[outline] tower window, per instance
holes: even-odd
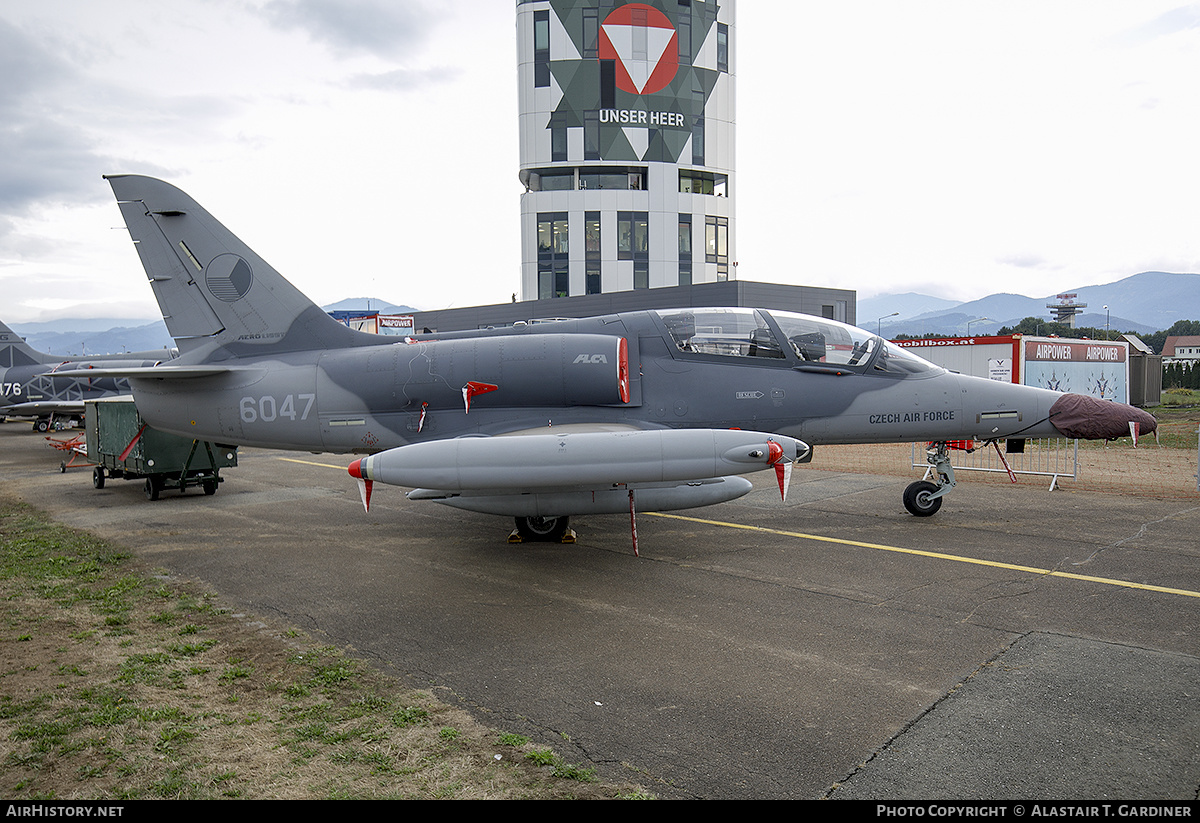
[[[599,10],[595,8],[583,8],[582,26],[583,59],[595,59],[598,55],[598,34],[599,30],[598,15]]]
[[[678,284],[682,286],[692,284],[692,214],[680,213],[678,217],[678,255],[679,263]]]
[[[679,193],[693,193],[720,196],[726,196],[728,179],[727,175],[709,172],[687,169],[679,169]]]
[[[728,265],[728,217],[705,216],[706,262],[715,263],[720,265]]]
[[[600,211],[587,211],[585,215],[584,229],[585,235],[585,294],[599,294],[602,290],[601,268],[602,252],[601,219]]]
[[[648,212],[618,212],[617,235],[618,259],[629,260],[648,260],[649,245]]]
[[[705,96],[703,91],[693,90],[692,146],[692,164],[703,165],[705,161],[705,117],[704,112]]]
[[[548,87],[550,83],[550,34],[549,11],[534,11],[534,87]]]
[[[567,213],[547,213],[538,215],[537,231],[538,243],[538,299],[546,299],[569,296],[569,238]]]

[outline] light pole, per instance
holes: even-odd
[[[990,321],[990,318],[982,317],[967,322],[967,336],[970,337],[970,325],[977,322]]]
[[[880,331],[882,318],[883,319],[899,315],[898,311],[882,316],[877,321],[877,336],[882,336]]]
[[[1110,315],[1109,306],[1105,305],[1104,308],[1106,312],[1106,341],[1110,339]]]

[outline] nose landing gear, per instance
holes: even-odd
[[[926,451],[926,458],[930,468],[926,471],[926,478],[933,477],[937,482],[931,482],[926,479],[912,483],[904,490],[903,501],[906,509],[915,516],[926,517],[933,515],[940,509],[943,497],[955,487],[954,471],[949,457],[950,445],[946,440],[928,444]]]

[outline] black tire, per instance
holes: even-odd
[[[154,477],[147,477],[144,487],[145,493],[148,500],[155,501],[159,499],[161,488],[161,480]]]
[[[34,430],[40,433],[46,433],[50,428],[50,424],[48,420],[37,420],[34,424]]]
[[[565,516],[548,518],[538,517],[519,517],[515,518],[517,532],[523,540],[533,542],[560,542],[568,527],[569,518]]]
[[[94,468],[92,481],[95,489],[103,489],[105,482],[104,468],[98,466]]]
[[[931,494],[937,491],[939,487],[934,483],[926,481],[918,481],[909,485],[905,490],[903,497],[904,506],[913,516],[924,517],[932,516],[940,509],[942,502],[942,497],[931,498]]]
[[[214,479],[206,479],[202,481],[203,494],[210,496],[216,493],[218,486],[218,481]]]

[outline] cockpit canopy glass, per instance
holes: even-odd
[[[884,342],[878,358],[873,368],[878,371],[882,371],[892,374],[919,374],[929,372],[941,372],[943,369],[891,342]]]
[[[659,313],[679,351],[708,354],[784,359],[783,351],[760,311],[752,309],[699,308]]]
[[[859,328],[812,316],[785,312],[772,312],[771,315],[779,326],[791,349],[799,360],[808,363],[818,363],[835,366],[865,366],[881,340]]]
[[[902,375],[942,371],[938,367],[862,329],[819,317],[794,313],[743,308],[692,308],[657,312],[679,351],[690,353],[796,361],[803,365],[841,370]]]

